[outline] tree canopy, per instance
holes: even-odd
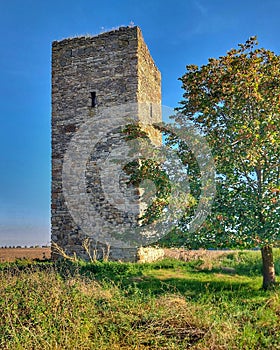
[[[220,241],[230,245],[240,245],[247,247],[275,244],[279,239],[280,217],[279,206],[280,182],[280,102],[280,57],[268,50],[256,48],[257,44],[256,38],[252,37],[244,44],[240,44],[238,49],[232,49],[224,56],[215,59],[210,58],[208,64],[199,68],[193,65],[187,66],[187,72],[181,79],[185,92],[183,96],[182,106],[176,120],[179,124],[183,124],[187,121],[192,121],[206,137],[211,149],[215,161],[217,174],[218,194],[214,209],[214,214],[208,222],[208,230],[210,225],[215,226],[215,243],[219,237],[219,233],[226,233]]]
[[[258,247],[264,250],[268,248],[272,259],[271,247],[277,245],[280,239],[280,164],[279,160],[280,154],[280,57],[271,51],[258,47],[256,37],[252,37],[243,44],[239,44],[238,49],[232,49],[227,54],[216,59],[211,57],[207,64],[200,67],[193,65],[187,65],[187,71],[181,79],[184,91],[183,100],[175,119],[180,126],[190,122],[195,125],[206,138],[212,151],[216,167],[217,195],[211,214],[200,231],[195,235],[186,235],[186,240],[190,245],[194,245],[224,247]]]

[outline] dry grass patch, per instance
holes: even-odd
[[[43,248],[40,247],[36,248],[0,248],[0,263],[7,262],[12,262],[18,259],[23,259],[30,260],[39,259],[43,260],[46,259],[50,259],[51,255],[51,248],[49,247]]]

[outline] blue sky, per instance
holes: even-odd
[[[1,121],[0,136],[0,245],[19,245],[46,244],[50,242],[50,125],[51,111],[50,107],[51,79],[51,41],[82,34],[96,34],[122,25],[126,26],[132,22],[141,27],[145,40],[156,63],[162,74],[162,101],[164,105],[175,107],[181,99],[183,91],[178,80],[184,73],[186,64],[205,64],[209,57],[218,57],[253,35],[257,35],[261,46],[280,54],[279,35],[280,0],[237,0],[233,1],[215,0],[118,0],[55,0],[0,0],[0,9],[1,53],[0,58],[1,75],[0,94]]]

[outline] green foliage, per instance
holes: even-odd
[[[166,173],[162,168],[162,165],[157,161],[153,159],[140,159],[131,161],[125,165],[124,170],[129,176],[129,184],[139,187],[142,181],[150,180],[156,188],[155,194],[146,187],[145,192],[142,196],[142,201],[146,198],[148,203],[150,202],[144,212],[139,219],[139,223],[142,225],[149,224],[155,221],[159,218],[169,202],[171,187],[170,181]],[[147,134],[139,123],[127,124],[122,131],[124,134],[127,141],[137,140],[139,143],[137,145],[140,149],[146,147],[150,153],[153,146],[152,146]]]
[[[96,279],[101,280],[108,279],[108,280],[117,282],[122,281],[137,275],[141,275],[140,265],[135,264],[131,263],[107,262],[98,262],[90,264],[87,263],[82,265],[80,269],[80,273],[87,276],[92,276]]]
[[[148,134],[143,130],[142,129],[140,124],[136,123],[130,123],[132,124],[127,124],[122,130],[122,132],[125,136],[125,138],[127,141],[137,139],[137,138],[148,139]]]
[[[239,45],[239,49],[232,49],[227,54],[216,59],[210,58],[208,64],[200,67],[193,65],[187,66],[187,72],[181,79],[185,91],[180,112],[175,118],[177,123],[181,125],[191,122],[198,127],[209,143],[215,161],[217,173],[217,198],[214,204],[212,214],[202,229],[195,237],[191,237],[186,233],[186,245],[192,244],[207,247],[214,245],[218,247],[259,247],[267,245],[273,245],[280,239],[280,206],[279,202],[280,194],[280,167],[279,163],[280,147],[280,118],[279,107],[280,85],[280,57],[269,50],[256,48],[256,38],[252,37],[244,44]]]
[[[128,125],[122,131],[126,141],[131,142],[133,156],[137,151],[145,156],[130,162],[125,165],[124,170],[129,177],[128,185],[129,184],[141,189],[141,202],[147,204],[147,207],[139,218],[139,225],[148,225],[154,223],[159,219],[167,220],[168,215],[164,215],[164,211],[168,212],[171,207],[173,221],[176,215],[183,218],[185,224],[187,219],[190,219],[194,212],[200,192],[200,174],[197,162],[194,167],[189,163],[190,158],[194,164],[195,159],[186,142],[182,141],[175,131],[168,128],[164,123],[147,127],[136,122]],[[164,147],[157,147],[153,145],[144,128],[153,128],[161,133],[165,140]],[[178,180],[181,175],[190,181],[190,193],[185,193],[182,189],[182,179]],[[184,168],[180,175],[177,171],[179,158]],[[180,142],[180,147],[176,144]]]
[[[160,163],[152,159],[146,159],[139,162],[134,161],[127,164],[126,169],[129,168],[131,176],[129,182],[135,186],[139,186],[142,181],[147,180],[151,180],[156,187],[156,191],[154,195],[155,198],[149,206],[146,209],[143,215],[139,219],[142,225],[145,224],[149,224],[160,218],[163,210],[168,204],[171,190],[171,186],[170,181],[165,171],[161,167]]]

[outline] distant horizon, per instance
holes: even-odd
[[[13,227],[7,227],[6,230],[0,230],[0,247],[5,246],[19,246],[17,245],[23,246],[28,245],[26,246],[35,245],[51,245],[51,233],[50,228],[45,227],[41,227],[41,228],[37,230],[33,227],[32,231],[28,231],[28,238],[20,233],[26,230],[20,228],[16,229]]]
[[[24,249],[41,248],[51,248],[51,245],[27,245],[21,246],[20,245],[14,246],[16,245],[10,246],[12,245],[6,246],[1,246],[0,244],[0,249]]]

